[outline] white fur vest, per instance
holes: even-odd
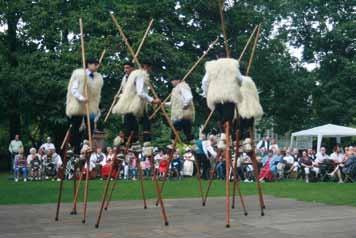
[[[184,104],[181,91],[184,90],[188,90],[191,94],[191,89],[187,83],[185,82],[180,82],[179,84],[174,87],[172,91],[171,102],[171,120],[174,121],[185,119],[194,121],[195,113],[194,105],[193,101],[191,101],[189,106],[188,107],[184,109]]]
[[[115,114],[122,115],[131,113],[135,115],[137,117],[141,117],[144,113],[146,105],[146,102],[142,98],[138,96],[136,89],[136,79],[139,77],[144,77],[145,81],[145,84],[147,84],[149,80],[149,76],[147,72],[141,69],[139,69],[131,72],[123,89],[123,91],[118,101],[113,108],[112,112]]]
[[[229,58],[223,58],[206,62],[205,66],[206,72],[208,79],[207,102],[208,106],[211,110],[214,110],[215,104],[219,103],[230,102],[237,104],[242,101],[240,90],[239,81],[241,80],[242,76],[239,70],[239,63],[237,60]]]
[[[263,113],[263,111],[262,107],[260,103],[259,97],[256,86],[254,82],[250,77],[244,76],[243,77],[242,84],[240,90],[243,98],[242,102],[237,105],[238,107],[238,111],[241,117],[244,118],[258,118],[262,117]]]
[[[76,98],[75,98],[71,92],[71,89],[74,81],[79,81],[79,87],[78,89],[81,94],[84,95],[84,81],[85,73],[84,69],[80,68],[73,71],[72,75],[69,82],[67,90],[66,107],[66,115],[70,117],[73,116],[84,115],[86,114],[85,103],[81,102]],[[99,105],[101,97],[101,90],[103,86],[103,79],[100,73],[94,72],[94,78],[92,79],[87,78],[88,93],[87,98],[88,98],[89,110],[90,113],[99,113]]]

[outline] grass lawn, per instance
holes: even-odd
[[[336,205],[347,205],[356,206],[356,184],[346,183],[348,184],[340,184],[329,182],[323,182],[306,184],[302,181],[289,180],[262,184],[264,193],[278,197],[292,198],[303,201],[318,202]],[[23,181],[16,183],[12,180],[8,180],[8,174],[0,174],[0,204],[29,204],[52,203],[56,202],[57,198],[59,182],[53,181],[32,181],[25,183]],[[178,198],[199,197],[198,182],[196,178],[187,178],[180,181],[169,181],[165,186],[163,198]],[[141,199],[140,184],[138,181],[119,181],[117,188],[113,195],[113,200],[134,200]],[[96,180],[89,181],[89,201],[100,201],[104,186],[104,181]],[[214,181],[210,190],[209,196],[224,196],[225,181]],[[72,202],[73,192],[73,188],[72,181],[66,181],[64,184],[63,202]],[[249,195],[256,194],[256,187],[255,183],[242,183],[241,188],[243,195]],[[144,181],[146,198],[155,198],[155,187],[151,180]],[[207,182],[203,182],[203,189],[207,186]],[[81,191],[79,200],[83,194]]]

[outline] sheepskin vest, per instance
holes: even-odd
[[[85,103],[81,102],[76,98],[75,98],[71,92],[72,85],[74,81],[79,81],[79,92],[84,96],[84,78],[86,73],[82,67],[73,71],[72,75],[69,82],[67,90],[66,107],[66,115],[70,117],[73,116],[86,115],[86,110]],[[101,97],[101,90],[103,86],[103,79],[100,73],[94,72],[94,79],[87,78],[88,93],[87,97],[88,99],[89,113],[99,113],[99,105]]]
[[[148,86],[149,78],[149,76],[147,72],[141,69],[139,69],[131,72],[123,89],[123,93],[121,94],[119,99],[115,106],[114,106],[112,111],[114,115],[115,114],[122,115],[131,113],[135,115],[137,117],[142,117],[144,113],[146,104],[145,100],[138,96],[136,89],[136,79],[140,77],[144,77],[145,81],[145,85]]]
[[[238,104],[242,100],[240,92],[240,87],[239,82],[242,76],[239,70],[239,63],[237,60],[229,58],[222,58],[220,59],[206,62],[205,67],[208,80],[207,102],[208,106],[211,110],[214,110],[215,104],[219,103],[232,102]]]
[[[181,92],[183,90],[189,90],[191,93],[191,89],[189,86],[186,82],[181,82],[173,88],[171,98],[171,120],[174,121],[185,119],[189,120],[194,121],[195,113],[194,105],[193,100],[190,104],[185,110],[184,108],[184,104]]]
[[[237,105],[239,114],[243,118],[258,118],[262,117],[263,113],[263,111],[262,107],[260,103],[259,97],[256,86],[254,82],[250,77],[244,76],[243,77],[242,84],[240,90],[242,97],[242,102]]]

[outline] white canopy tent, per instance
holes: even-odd
[[[331,124],[327,124],[325,125],[309,129],[296,132],[292,133],[291,138],[291,148],[295,137],[317,137],[317,152],[319,152],[321,145],[323,137],[333,137],[337,139],[337,143],[340,143],[342,137],[347,137],[356,136],[356,130],[355,128],[340,126]]]

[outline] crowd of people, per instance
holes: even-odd
[[[15,183],[19,181],[20,177],[21,177],[25,183],[29,179],[33,180],[52,179],[56,179],[61,180],[58,176],[58,172],[63,163],[60,155],[56,153],[56,149],[54,145],[51,141],[50,137],[46,138],[46,143],[43,144],[37,149],[33,147],[29,149],[27,154],[19,135],[17,134],[14,139],[10,142],[9,149],[10,156],[11,172],[13,172],[14,179]]]
[[[52,180],[71,179],[75,176],[79,177],[79,172],[89,173],[91,179],[107,179],[115,158],[119,161],[119,169],[115,168],[110,179],[137,180],[141,174],[145,178],[151,178],[156,174],[159,179],[173,178],[178,179],[199,175],[203,179],[226,179],[225,161],[223,152],[226,147],[226,138],[224,134],[212,135],[195,141],[193,145],[178,149],[174,148],[170,145],[165,148],[154,147],[148,142],[144,143],[142,148],[137,142],[127,149],[126,153],[118,153],[117,147],[98,147],[90,156],[88,169],[85,160],[85,149],[88,145],[88,141],[83,141],[81,155],[75,156],[71,150],[66,155],[68,162],[64,168],[62,160],[50,138],[37,149],[31,147],[26,155],[23,145],[17,134],[9,146],[9,151],[11,155],[12,167],[15,182],[18,182],[21,177],[23,181],[34,180]],[[339,145],[335,146],[331,154],[327,156],[325,147],[321,147],[319,154],[312,149],[303,150],[293,149],[280,149],[275,140],[266,137],[256,144],[255,152],[258,165],[259,175],[257,179],[261,182],[278,180],[289,178],[304,179],[306,183],[326,180],[342,182],[348,179],[352,182],[356,172],[356,147],[351,146],[341,149]],[[252,147],[246,148],[246,144],[240,144],[242,149],[237,157],[233,152],[232,157],[232,169],[228,178],[232,180],[234,176],[233,169],[241,181],[246,182],[256,181],[251,153]],[[63,171],[62,175],[59,170]]]

